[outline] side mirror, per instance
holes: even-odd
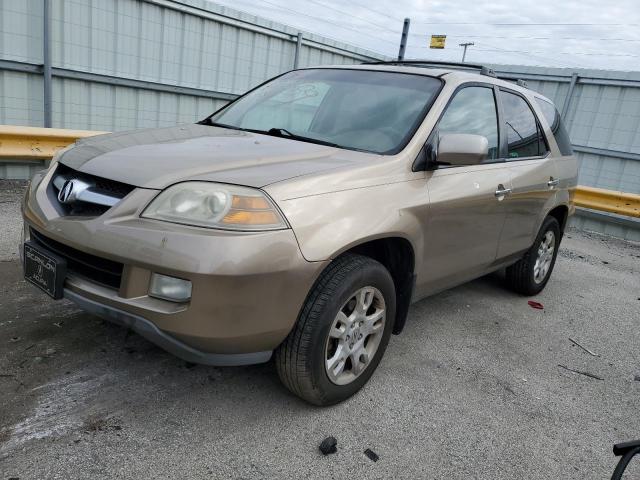
[[[446,165],[457,165],[461,166],[478,164],[487,159],[488,155],[488,139],[484,136],[472,134],[444,134],[439,138],[437,150],[435,153],[435,160],[437,164]]]

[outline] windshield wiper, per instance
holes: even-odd
[[[310,137],[307,137],[295,134],[283,128],[271,128],[268,130],[263,130],[239,127],[215,122],[208,118],[198,123],[218,127],[267,135],[307,142],[331,147],[342,148],[340,145],[330,142]]]
[[[247,129],[243,129],[245,128],[238,127],[231,125],[224,124],[212,121],[209,117],[197,123],[199,123],[205,125],[224,128],[243,131]]]
[[[334,147],[341,148],[340,145],[330,142],[310,137],[307,137],[295,134],[283,128],[278,128],[274,127],[266,131],[256,130],[248,130],[256,133],[260,133],[283,138],[288,138],[305,142],[328,146]]]

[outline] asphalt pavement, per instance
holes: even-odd
[[[393,337],[378,370],[360,393],[342,404],[328,408],[312,407],[288,393],[280,384],[272,364],[244,367],[218,368],[186,364],[134,334],[82,312],[66,301],[55,302],[23,281],[16,251],[20,228],[18,208],[23,186],[0,183],[0,466],[0,478],[38,479],[47,478],[221,478],[254,479],[403,478],[562,479],[609,478],[617,461],[611,452],[613,443],[640,438],[640,245],[571,229],[565,236],[553,276],[544,292],[535,298],[545,309],[532,309],[525,298],[506,290],[498,273],[413,304],[404,334]],[[328,435],[336,436],[338,452],[324,457],[317,448]],[[630,465],[629,478],[640,478],[640,458]],[[380,457],[376,463],[363,454],[368,448]]]

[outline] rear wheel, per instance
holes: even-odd
[[[320,277],[309,294],[295,327],[276,352],[276,364],[279,375],[285,386],[295,394],[316,405],[328,405],[340,402],[356,393],[371,377],[386,349],[395,319],[395,290],[393,280],[384,266],[371,258],[347,253],[334,261]]]
[[[507,285],[515,291],[524,295],[535,295],[542,291],[550,278],[556,259],[561,238],[560,225],[554,217],[547,217],[544,222],[533,245],[519,261],[506,269],[506,277]]]

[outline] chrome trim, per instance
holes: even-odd
[[[82,193],[90,188],[91,184],[78,179],[72,179],[66,181],[63,186],[58,192],[57,198],[59,202],[65,204],[74,203],[79,200]]]
[[[71,179],[66,176],[62,174],[59,174],[54,176],[53,180],[53,184],[57,190],[61,190],[67,180]]]
[[[512,189],[510,188],[498,188],[495,192],[495,196],[498,197],[506,195],[512,193]]]
[[[71,203],[72,201],[77,200],[89,203],[110,207],[116,205],[122,198],[112,196],[97,192],[91,189],[95,186],[82,181],[88,187],[78,193],[66,203]],[[53,181],[54,186],[60,193],[66,182],[70,181],[70,180],[82,182],[68,175],[60,174],[54,176]]]
[[[547,183],[548,186],[550,187],[554,187],[558,185],[559,183],[559,179],[555,179],[551,178]]]
[[[93,191],[90,189],[81,192],[77,197],[77,199],[85,202],[90,203],[111,207],[117,204],[122,199],[120,198],[107,195]]]

